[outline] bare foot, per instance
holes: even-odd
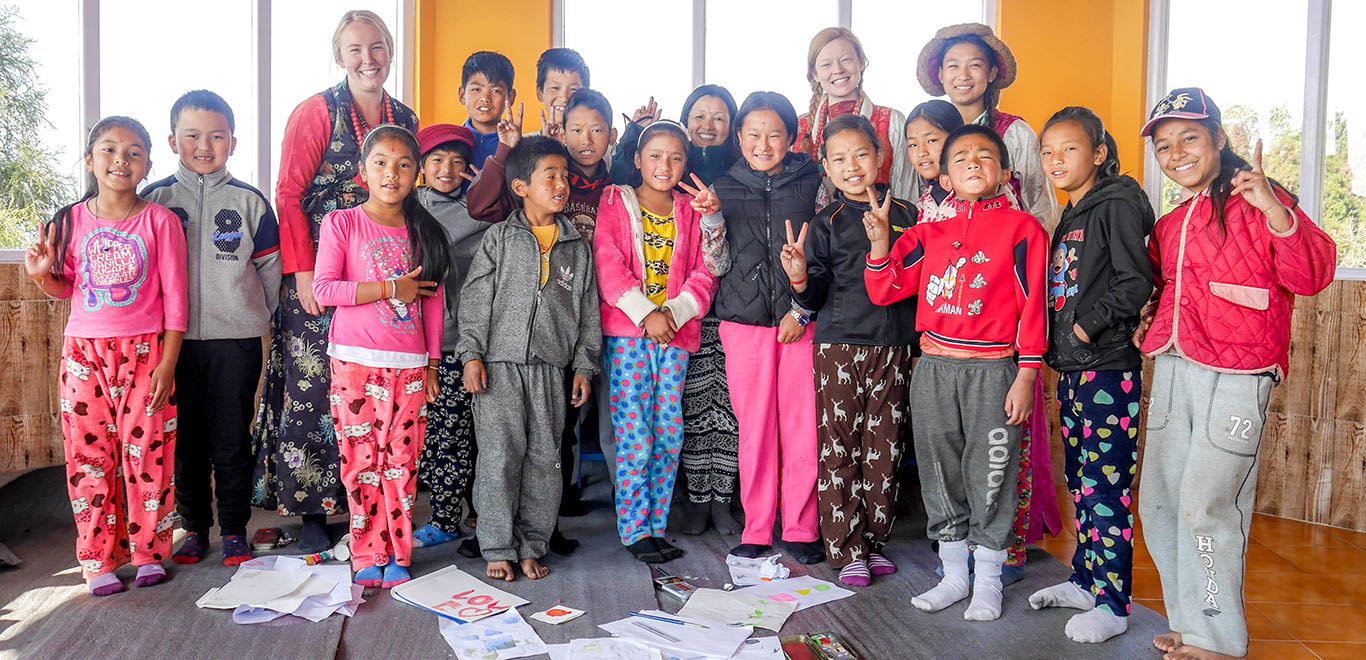
[[[523,572],[529,579],[536,580],[543,578],[550,574],[550,569],[541,564],[535,559],[525,559],[520,562],[520,566]]]
[[[1156,649],[1165,653],[1169,652],[1182,645],[1182,638],[1181,633],[1172,631],[1161,635],[1156,636],[1153,640],[1153,644]]]
[[[1234,660],[1234,656],[1225,655],[1197,647],[1183,644],[1167,652],[1164,656],[1164,660]]]
[[[489,578],[511,582],[515,580],[515,576],[511,561],[490,561],[487,565],[486,574]]]

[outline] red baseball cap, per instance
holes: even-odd
[[[1198,120],[1213,118],[1216,122],[1221,121],[1221,112],[1212,100],[1199,87],[1176,88],[1155,105],[1150,114],[1149,119],[1140,132],[1140,137],[1149,137],[1157,124],[1166,119],[1179,119]]]
[[[430,152],[441,145],[451,142],[460,142],[473,149],[475,145],[472,132],[467,127],[450,124],[434,124],[421,129],[416,136],[419,145],[420,157],[424,158]]]

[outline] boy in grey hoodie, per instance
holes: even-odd
[[[569,198],[567,148],[554,140],[537,136],[524,139],[509,155],[506,169],[510,187],[523,206],[487,230],[466,276],[460,298],[457,352],[464,365],[464,386],[473,395],[475,429],[482,445],[477,461],[473,501],[480,514],[477,534],[490,579],[514,580],[513,561],[533,580],[550,573],[538,560],[545,555],[556,520],[561,492],[559,442],[565,417],[564,370],[571,367],[575,373],[570,403],[579,408],[589,400],[591,376],[597,372],[602,337],[591,247],[562,213]]]
[[[263,193],[231,176],[225,165],[235,146],[233,113],[229,105],[213,91],[197,90],[182,95],[171,108],[171,147],[181,160],[177,174],[147,186],[140,194],[147,200],[166,206],[183,221],[187,241],[190,317],[176,371],[180,442],[176,446],[175,477],[177,509],[188,536],[172,558],[179,564],[198,563],[207,552],[209,528],[213,525],[212,500],[217,496],[224,565],[234,566],[253,557],[245,537],[250,511],[253,465],[249,427],[262,364],[262,337],[269,333],[270,319],[277,306],[282,275],[277,218]]]

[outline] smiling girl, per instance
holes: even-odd
[[[341,478],[349,500],[352,563],[357,584],[389,588],[407,581],[412,545],[412,510],[416,494],[415,461],[421,452],[427,419],[426,406],[435,402],[439,393],[437,374],[442,355],[443,293],[441,285],[450,266],[445,234],[436,220],[418,202],[415,192],[420,151],[415,137],[403,127],[383,125],[371,132],[361,145],[361,178],[371,192],[365,204],[328,214],[320,236],[314,293],[319,303],[336,309],[329,334],[331,384],[329,400],[341,457]]]

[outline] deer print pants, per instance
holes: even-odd
[[[817,428],[821,448],[817,487],[820,527],[829,565],[837,570],[856,560],[867,560],[869,552],[879,552],[891,533],[898,487],[896,472],[902,455],[901,430],[908,417],[908,389],[911,367],[911,349],[906,346],[866,346],[842,344],[815,344],[814,373],[819,421]]]

